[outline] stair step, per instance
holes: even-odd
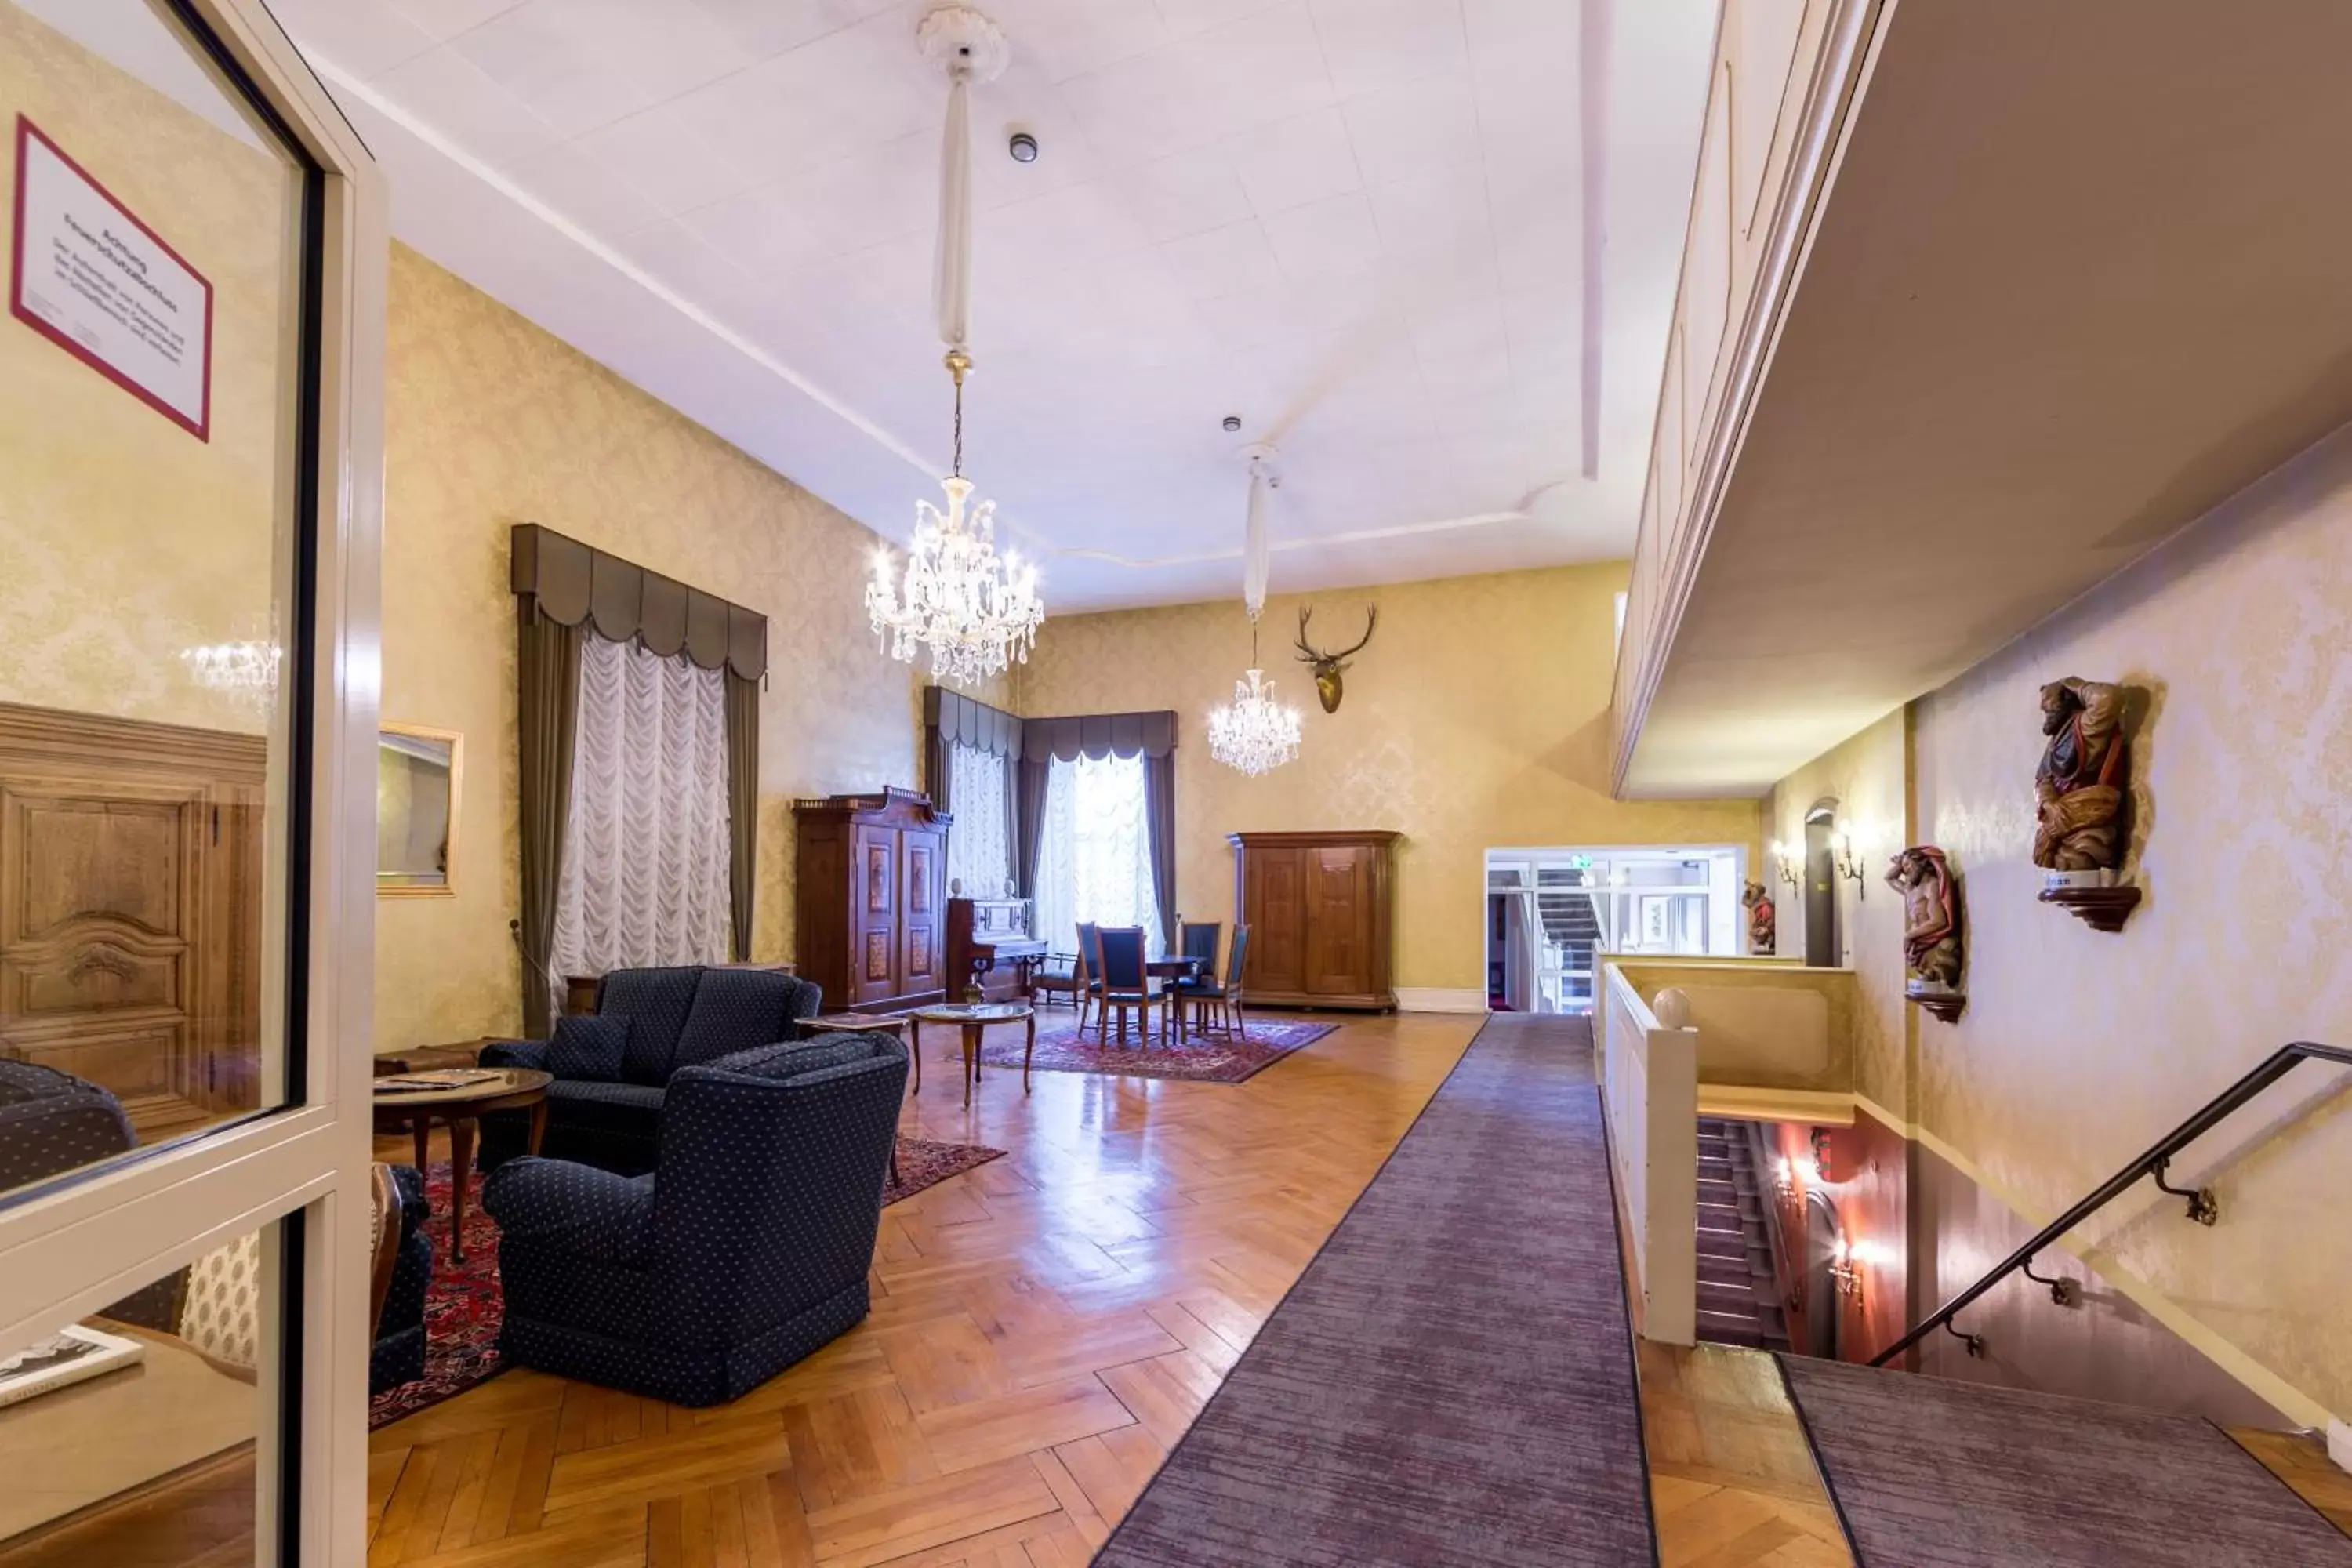
[[[1700,1310],[1696,1320],[1696,1337],[1706,1342],[1758,1349],[1769,1348],[1768,1333],[1751,1319],[1727,1314]]]
[[[1746,1287],[1759,1281],[1759,1277],[1744,1256],[1717,1255],[1702,1251],[1697,1258],[1697,1278],[1703,1282],[1712,1281]],[[1770,1276],[1767,1273],[1759,1278],[1768,1283]]]
[[[1758,1282],[1748,1280],[1735,1282],[1714,1280],[1702,1278],[1697,1282],[1697,1304],[1703,1310],[1754,1315],[1761,1320],[1769,1304],[1758,1299]]]

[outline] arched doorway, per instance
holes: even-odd
[[[1837,802],[1826,796],[1809,808],[1804,822],[1804,883],[1803,891],[1805,961],[1809,966],[1835,967],[1843,962],[1843,944],[1839,923],[1833,840]]]

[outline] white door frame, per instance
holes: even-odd
[[[257,1531],[262,1560],[360,1565],[365,1559],[369,1244],[376,721],[380,692],[380,562],[389,225],[385,183],[371,154],[259,0],[153,0],[159,12],[182,11],[214,36],[320,169],[320,353],[315,540],[305,1093],[300,1103],[72,1182],[0,1214],[0,1354],[5,1354],[269,1221],[302,1210],[299,1498],[283,1499],[277,1361],[260,1376]],[[280,1541],[280,1521],[292,1519],[294,1539]]]

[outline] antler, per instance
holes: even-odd
[[[1318,663],[1322,661],[1325,656],[1318,652],[1307,640],[1307,625],[1311,615],[1311,608],[1303,605],[1299,610],[1298,632],[1295,639],[1295,646],[1299,649],[1302,662]]]
[[[1299,616],[1299,632],[1295,641],[1301,653],[1302,661],[1319,665],[1335,664],[1350,657],[1369,643],[1377,623],[1377,606],[1369,607],[1365,633],[1358,643],[1343,650],[1331,653],[1318,651],[1307,641],[1307,624],[1311,616],[1311,609],[1302,605]]]
[[[1332,657],[1339,658],[1345,658],[1359,651],[1369,643],[1376,626],[1378,611],[1376,605],[1368,607],[1366,631],[1357,644]]]

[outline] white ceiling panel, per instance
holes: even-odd
[[[1631,547],[1715,26],[1711,1],[1497,0],[995,0],[1013,63],[974,94],[975,288],[967,466],[1011,532],[1041,558],[1050,608],[1073,609],[1219,596],[1238,587],[1244,443],[1271,437],[1284,447],[1275,581],[1301,589],[1621,555]],[[386,162],[400,237],[873,527],[899,538],[948,458],[949,390],[929,315],[942,82],[913,41],[929,0],[279,0],[280,14]],[[1594,5],[1611,11],[1623,59],[1600,147],[1579,141],[1577,41]],[[1588,355],[1601,384],[1600,477],[1580,475]],[[1591,162],[1610,177],[1606,236],[1585,236],[1580,180]],[[1589,345],[1580,330],[1588,290],[1599,290],[1605,330]],[[1035,134],[1043,155],[1023,165],[1003,153],[1012,131]],[[1584,278],[1581,258],[1597,237],[1606,276]]]

